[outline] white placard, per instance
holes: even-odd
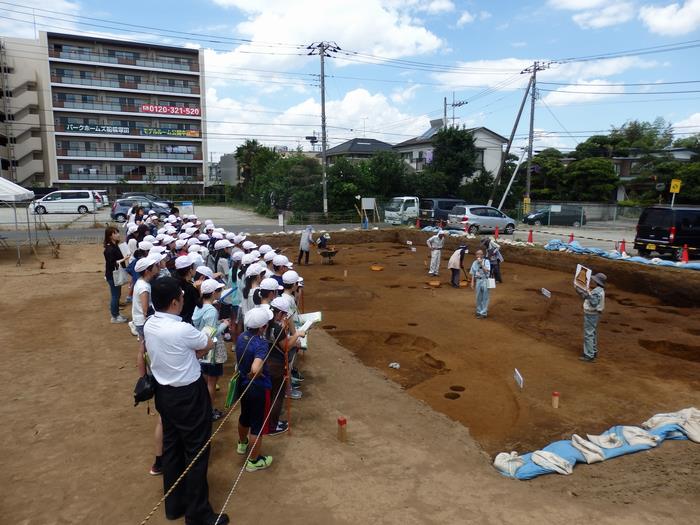
[[[548,298],[551,298],[551,292],[545,288],[541,288],[541,291],[542,295]]]
[[[128,246],[126,242],[121,242],[118,246],[124,258],[129,257],[130,253]]]
[[[406,243],[409,247],[410,246],[413,244],[412,241],[408,240],[407,239]]]
[[[592,270],[579,264],[577,265],[573,282],[576,287],[586,290],[589,290],[590,286],[590,282],[592,274]]]
[[[551,205],[550,208],[550,212],[556,213],[560,213],[561,211],[561,205]]]
[[[416,249],[418,248],[414,247],[409,248],[411,249],[411,252],[415,252],[418,250]]]
[[[363,197],[361,200],[361,206],[363,210],[374,210],[376,201],[375,198],[369,197]]]
[[[523,377],[517,368],[516,369],[515,367],[513,376],[516,383],[522,391],[524,387],[524,379]]]
[[[283,227],[284,225],[284,216],[281,212],[279,215],[278,213],[278,226]]]

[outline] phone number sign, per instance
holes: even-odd
[[[190,107],[170,106],[166,106],[150,104],[142,104],[139,110],[143,113],[150,113],[174,115],[196,116],[200,116],[201,112],[200,108]]]

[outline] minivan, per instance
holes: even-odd
[[[118,222],[124,222],[127,220],[128,212],[132,207],[136,205],[142,208],[147,212],[153,210],[161,220],[165,220],[170,213],[171,209],[160,202],[155,202],[143,197],[129,197],[131,198],[118,199],[113,203],[111,213],[111,218]]]
[[[101,198],[100,208],[108,206],[110,203],[108,194],[107,190],[95,190],[97,194],[98,193]]]
[[[449,212],[457,205],[465,204],[465,201],[461,199],[447,198],[425,198],[420,200],[419,205],[419,217],[421,221],[428,223],[434,223],[447,222]]]
[[[638,221],[634,245],[639,255],[645,257],[654,252],[662,255],[669,254],[680,260],[684,244],[688,246],[689,256],[697,255],[700,248],[700,207],[678,206],[674,207],[657,205],[645,208],[642,212]]]
[[[37,214],[56,213],[78,213],[82,214],[90,212],[95,212],[99,207],[101,202],[101,198],[94,190],[60,190],[49,193],[32,203],[33,212]]]
[[[586,224],[587,220],[583,206],[569,205],[558,205],[554,204],[534,211],[522,218],[524,223],[537,226],[544,225],[557,225],[578,227]]]
[[[490,206],[478,205],[458,205],[453,208],[448,216],[447,227],[463,230],[466,228],[469,233],[475,234],[486,231],[495,231],[496,226],[501,233],[510,234],[514,233],[516,221],[499,210]]]

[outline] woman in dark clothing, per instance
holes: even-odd
[[[105,278],[109,284],[111,297],[110,304],[111,323],[123,323],[129,320],[119,314],[119,302],[121,291],[121,286],[115,286],[113,278],[113,271],[117,270],[120,264],[123,260],[123,256],[118,246],[119,242],[119,231],[114,227],[108,227],[105,231],[104,245],[105,271]]]

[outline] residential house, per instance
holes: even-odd
[[[328,165],[333,165],[337,159],[343,157],[347,159],[351,162],[355,162],[368,159],[380,152],[387,151],[392,151],[392,145],[385,142],[369,138],[355,138],[327,150],[326,155]]]

